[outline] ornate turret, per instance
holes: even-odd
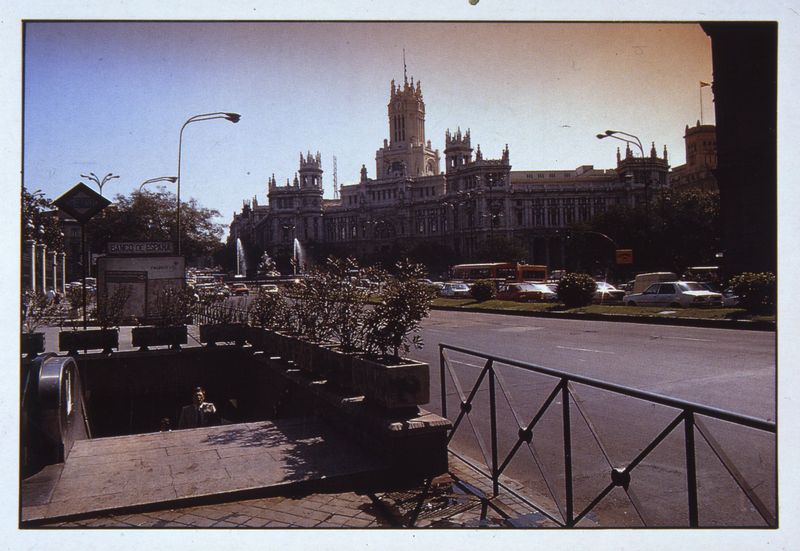
[[[321,155],[319,150],[314,157],[309,150],[305,158],[301,152],[300,157],[299,180],[301,189],[322,189],[322,180]]]
[[[445,137],[445,142],[446,172],[448,173],[461,168],[472,162],[472,153],[470,132],[469,128],[463,135],[459,126],[456,132],[452,134],[449,129],[446,130]]]

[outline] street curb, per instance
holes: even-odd
[[[621,314],[617,315],[584,313],[554,312],[545,312],[493,309],[486,309],[470,307],[438,306],[431,306],[431,310],[509,315],[527,317],[535,317],[555,319],[565,319],[587,321],[600,321],[630,323],[640,323],[658,325],[665,325],[731,329],[740,329],[758,331],[776,331],[777,326],[776,322],[743,320],[659,317]]]

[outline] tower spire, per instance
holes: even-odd
[[[404,83],[407,84],[408,82],[407,74],[407,70],[405,54],[405,48],[403,48],[403,54],[404,74]]]

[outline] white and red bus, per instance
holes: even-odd
[[[546,282],[548,275],[547,265],[514,263],[510,262],[497,262],[493,263],[460,264],[452,267],[452,279],[461,281],[472,282],[483,279],[488,280],[508,282]]]

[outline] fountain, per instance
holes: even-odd
[[[294,239],[293,258],[293,267],[295,276],[298,272],[302,273],[304,270],[306,265],[306,261],[305,252],[299,240],[296,238]]]
[[[247,266],[245,252],[240,238],[237,238],[236,243],[236,278],[245,278],[247,271]]]

